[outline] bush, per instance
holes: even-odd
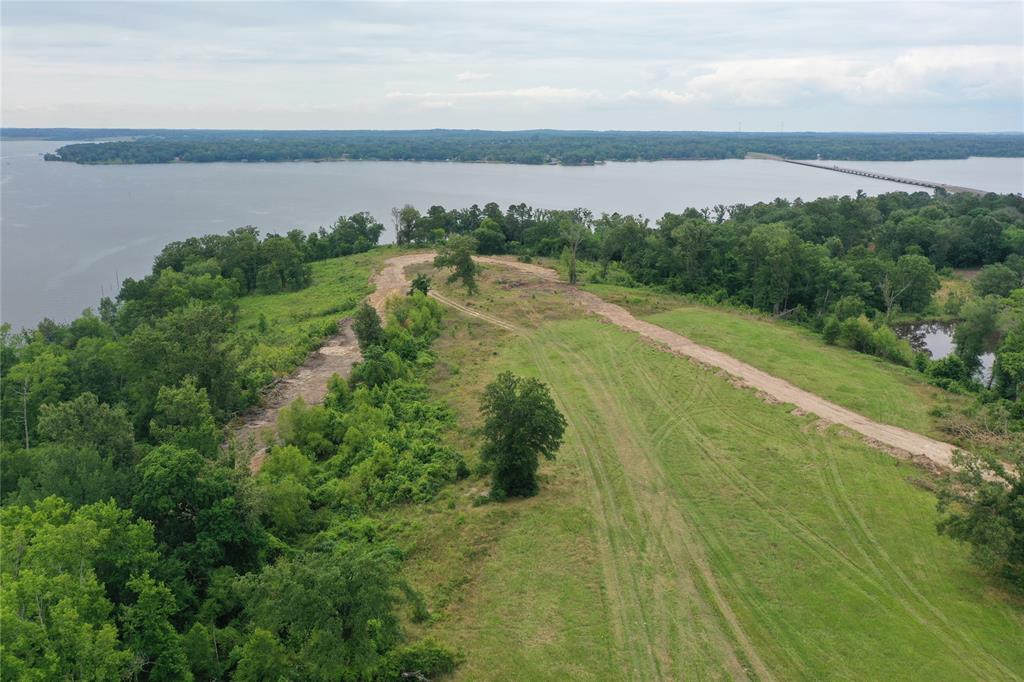
[[[875,350],[874,337],[874,330],[871,324],[863,315],[857,318],[851,318],[842,322],[838,339],[840,345],[862,353],[873,354]]]
[[[838,320],[834,316],[830,316],[826,321],[822,329],[822,335],[824,342],[830,345],[835,345],[841,333],[841,326]]]
[[[927,373],[931,363],[930,357],[927,352],[918,351],[914,353],[913,362],[913,368],[917,371],[923,373]]]
[[[887,326],[883,325],[874,331],[873,338],[874,354],[893,363],[909,367],[913,360],[913,351],[909,344],[906,340],[899,338],[893,330]]]
[[[440,332],[440,325],[444,311],[443,306],[437,301],[418,291],[414,291],[407,297],[393,299],[389,304],[389,314],[394,325],[407,331],[413,336],[418,338],[426,346],[436,339]]]
[[[504,234],[499,231],[484,227],[480,227],[472,232],[472,236],[477,242],[477,252],[484,255],[489,255],[500,254],[504,252],[506,243]]]
[[[837,319],[841,321],[855,317],[859,317],[865,313],[865,307],[864,303],[858,296],[852,295],[841,297],[834,307],[834,314]]]
[[[373,678],[377,682],[402,682],[410,677],[403,677],[403,673],[418,673],[428,679],[454,672],[458,662],[453,653],[434,641],[428,639],[413,644],[394,649],[385,656]]]
[[[361,385],[366,385],[372,387],[407,377],[409,371],[402,359],[397,353],[382,346],[373,346],[366,349],[363,360],[354,367],[350,376],[350,386],[355,387]]]
[[[379,345],[384,342],[384,332],[378,312],[365,301],[357,310],[353,318],[352,328],[357,338],[361,351],[365,352],[371,347]]]
[[[901,338],[889,327],[883,324],[876,327],[863,316],[847,319],[840,324],[832,318],[826,323],[823,335],[826,339],[835,338],[840,345],[856,351],[877,356],[900,365],[909,366],[914,362],[914,353],[909,343]]]
[[[949,390],[953,390],[949,383],[954,382],[963,385],[970,384],[972,379],[970,368],[958,355],[952,354],[944,358],[932,362],[928,370],[929,376],[933,378],[937,384]]]
[[[1024,478],[1019,472],[1024,469],[1024,452],[1018,444],[1013,466],[1007,466],[993,453],[970,454],[959,451],[954,457],[955,470],[948,475],[939,496],[939,511],[947,513],[937,525],[940,532],[971,545],[973,559],[984,567],[1002,575],[1014,582],[1018,589],[1024,590]]]
[[[1022,277],[1015,271],[1003,263],[998,263],[984,266],[972,283],[977,294],[982,297],[990,295],[1005,297],[1013,290],[1022,286]]]

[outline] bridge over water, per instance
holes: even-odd
[[[989,193],[983,190],[903,177],[889,175],[872,171],[844,167],[816,162],[793,160],[773,155],[757,153],[748,153],[747,158],[771,160],[825,170],[850,174],[881,180],[927,188],[934,190],[941,190],[951,193],[966,193],[980,195]]]

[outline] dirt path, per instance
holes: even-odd
[[[870,444],[900,456],[908,457],[926,466],[949,468],[956,448],[949,444],[895,426],[879,423],[816,395],[721,352],[696,343],[681,335],[635,317],[625,309],[588,292],[564,285],[567,294],[589,312],[596,314],[620,327],[637,333],[677,354],[724,371],[742,385],[756,390],[768,400],[791,404],[803,412],[813,414],[830,423],[844,426],[864,436]],[[407,287],[403,272],[407,266],[431,261],[433,254],[419,253],[390,259],[381,273],[382,280],[389,283],[400,281]],[[477,257],[478,262],[503,265],[554,282],[560,282],[557,273],[548,268],[498,257]],[[485,320],[491,316],[466,310],[464,306],[455,306]],[[497,324],[501,321],[487,320]]]
[[[899,456],[908,457],[927,466],[949,468],[956,447],[895,426],[876,422],[721,352],[696,343],[681,335],[637,318],[620,306],[608,302],[593,294],[562,283],[566,295],[587,310],[624,329],[637,333],[677,354],[724,371],[742,385],[754,389],[768,400],[791,404],[803,412],[813,414],[830,423],[844,426],[864,436],[869,443]],[[275,387],[260,408],[251,412],[233,434],[241,443],[252,441],[257,448],[250,462],[251,471],[258,471],[267,452],[260,440],[261,433],[275,426],[279,410],[301,396],[309,405],[323,402],[329,379],[334,373],[346,377],[361,356],[349,323],[341,323],[339,333],[331,338],[294,373]],[[393,257],[371,278],[376,290],[367,299],[383,316],[387,299],[405,293],[410,285],[404,274],[409,266],[430,262],[434,253],[422,252]],[[479,262],[509,267],[549,281],[561,283],[556,272],[546,267],[498,257],[476,257]],[[482,312],[471,309],[436,292],[430,292],[434,298],[469,315],[512,331],[517,330],[513,324]]]
[[[232,429],[231,437],[243,445],[251,445],[253,453],[249,461],[250,472],[258,472],[267,454],[266,438],[275,430],[279,411],[300,397],[308,404],[321,404],[326,396],[329,379],[334,375],[348,377],[354,364],[362,359],[356,338],[351,328],[351,319],[347,318],[339,322],[339,332],[328,338],[320,348],[310,354],[302,365],[286,378],[277,383],[267,395],[260,406],[243,415],[241,424]],[[415,259],[409,263],[422,261],[424,254],[411,254],[390,259],[385,267],[370,279],[376,289],[367,299],[383,317],[387,299],[396,294],[404,294],[410,287],[404,276],[404,259]],[[444,303],[462,308],[458,304],[442,299]],[[433,254],[426,254],[429,260]]]
[[[306,361],[288,377],[278,382],[266,396],[262,404],[243,415],[243,423],[233,429],[232,438],[242,445],[251,445],[253,453],[249,461],[250,470],[254,473],[258,471],[266,456],[265,431],[275,429],[279,411],[300,397],[308,404],[322,403],[326,395],[328,383],[333,374],[347,376],[353,365],[362,358],[354,334],[351,329],[351,319],[345,319],[339,323],[339,331],[336,335],[329,337],[321,347],[309,355]]]

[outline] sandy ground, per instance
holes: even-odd
[[[895,426],[879,423],[806,391],[719,351],[700,345],[681,335],[637,318],[620,306],[609,303],[593,294],[562,283],[562,288],[568,297],[586,310],[624,329],[634,332],[671,352],[728,373],[738,384],[755,390],[766,400],[794,405],[798,414],[813,414],[828,423],[843,426],[863,436],[868,443],[897,456],[910,459],[929,467],[949,468],[956,447]],[[349,320],[344,320],[339,327],[339,333],[332,337],[291,376],[278,384],[267,397],[263,406],[247,415],[243,424],[233,432],[241,443],[252,442],[256,448],[249,464],[252,471],[257,472],[266,454],[266,440],[276,423],[278,411],[300,396],[310,405],[322,402],[326,394],[328,380],[335,373],[347,378],[352,367],[361,357]],[[387,298],[405,293],[410,285],[404,274],[406,267],[432,261],[434,253],[415,253],[392,257],[372,279],[376,289],[367,299],[383,316]],[[503,265],[553,282],[559,282],[558,274],[549,268],[500,257],[477,257],[478,262]],[[436,299],[467,314],[514,331],[514,324],[466,307],[435,292],[430,293]]]

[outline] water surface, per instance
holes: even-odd
[[[56,141],[7,141],[0,145],[0,223],[2,230],[2,292],[0,318],[17,326],[36,324],[43,316],[66,321],[117,290],[120,279],[148,274],[153,258],[168,241],[250,225],[279,234],[295,227],[311,231],[341,215],[367,210],[388,226],[383,242],[394,238],[388,218],[392,207],[410,203],[424,210],[437,203],[453,209],[495,201],[503,208],[520,201],[541,208],[587,207],[595,212],[636,213],[655,219],[665,212],[720,204],[753,203],[778,197],[812,199],[823,196],[853,194],[860,189],[870,194],[911,189],[904,185],[770,161],[744,160],[613,163],[591,167],[577,167],[405,162],[269,163],[248,164],[230,163],[117,166],[88,166],[42,161],[40,155],[64,144]],[[972,176],[961,184],[1004,190],[1005,158],[940,163],[969,165]],[[961,182],[953,176],[929,179]]]
[[[954,339],[956,323],[940,322],[925,322],[898,326],[895,330],[899,336],[908,340],[914,349],[920,351],[927,351],[933,360],[937,360],[947,357],[956,351],[956,345]],[[987,351],[980,356],[981,366],[978,371],[977,376],[983,383],[987,384],[992,376],[992,370],[995,358],[994,352],[996,344],[992,343]]]

